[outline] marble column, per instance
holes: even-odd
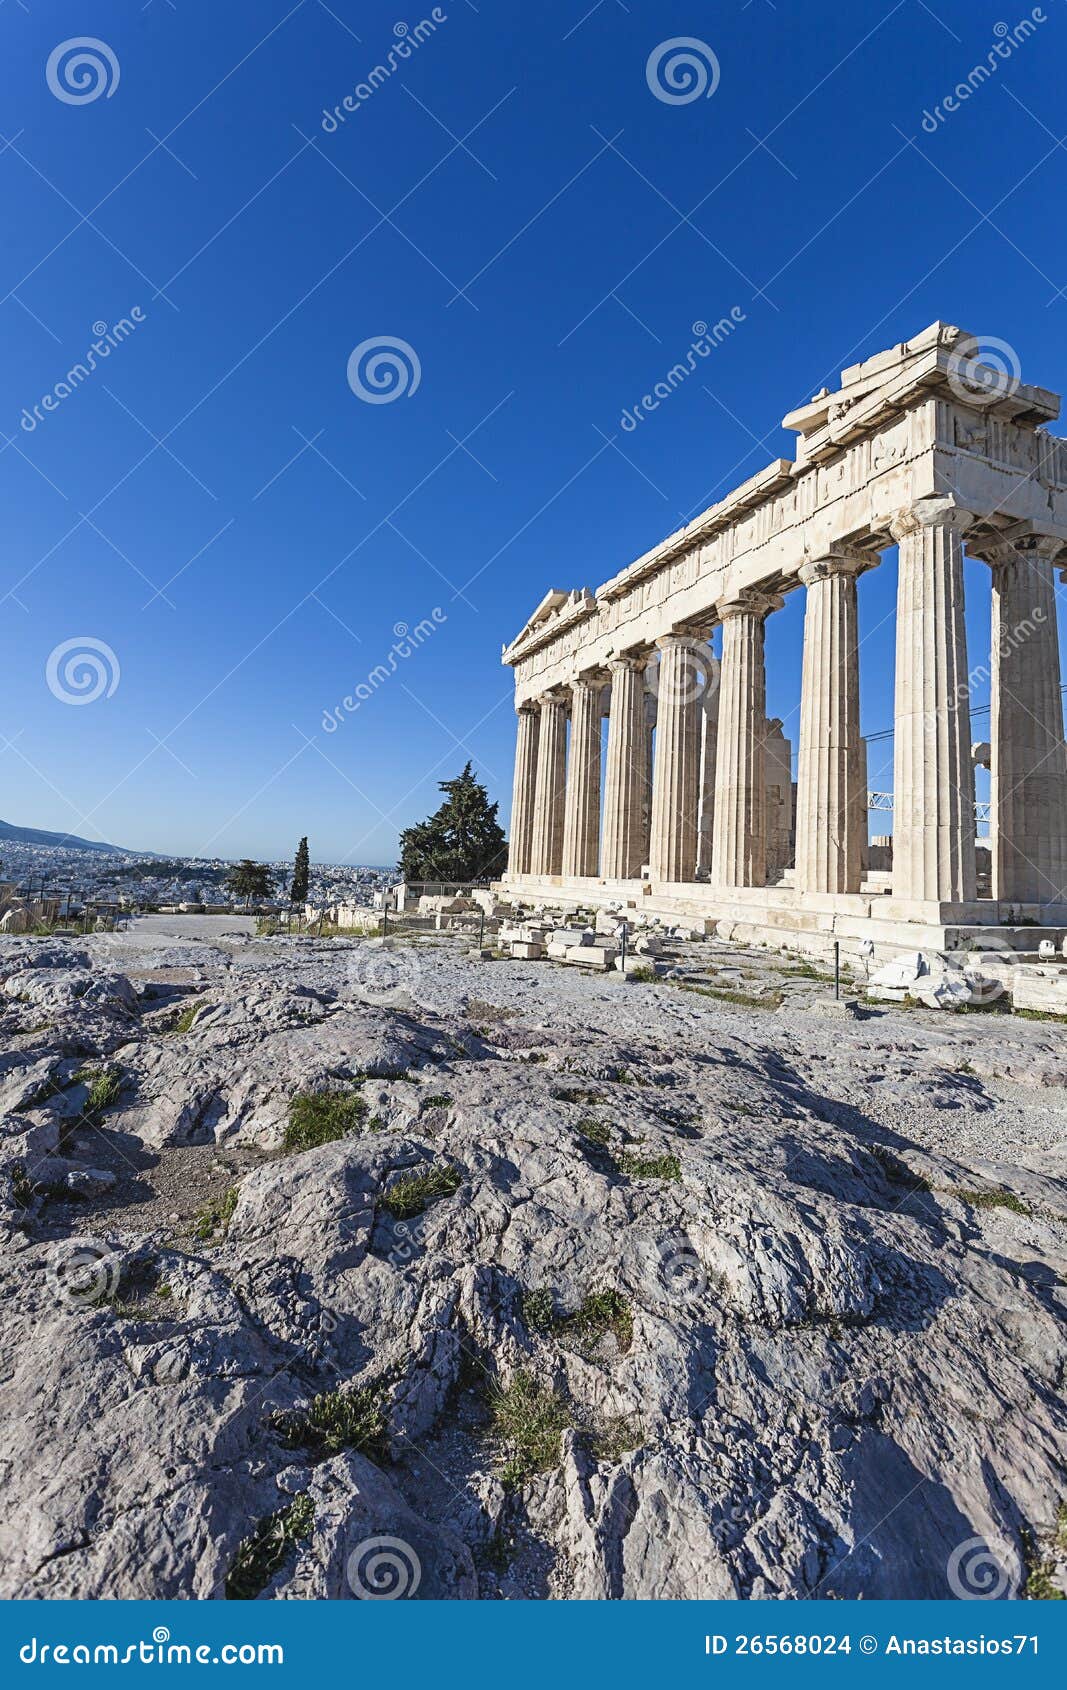
[[[712,882],[722,888],[762,886],[766,877],[765,792],[765,706],[764,621],[767,614],[782,604],[781,599],[751,590],[719,603],[716,610],[723,627],[712,862]]]
[[[605,783],[602,873],[605,878],[637,879],[646,860],[648,839],[645,811],[649,772],[649,737],[646,718],[645,685],[646,657],[620,656],[609,663],[611,687]]]
[[[891,527],[899,548],[896,641],[894,771],[893,894],[895,900],[956,904],[971,902],[976,896],[974,792],[964,609],[962,535],[972,518],[946,498],[931,497],[900,514]]]
[[[865,564],[861,556],[836,553],[806,561],[799,574],[806,589],[797,788],[795,882],[799,891],[813,893],[858,893],[862,875],[862,841],[866,820],[866,794],[861,789],[864,761],[859,728],[859,678],[856,577]]]
[[[642,866],[648,864],[651,827],[655,732],[658,712],[657,697],[650,684],[650,671],[654,669],[654,665],[647,665],[645,677],[645,690],[646,780],[642,813],[645,850]]]
[[[539,707],[531,702],[518,707],[516,747],[508,859],[508,873],[513,876],[530,873],[539,728]]]
[[[765,885],[778,885],[784,873],[794,863],[795,843],[795,807],[792,777],[792,743],[784,734],[782,719],[774,718],[766,722],[764,736],[765,834]]]
[[[994,898],[1025,903],[1067,900],[1067,753],[1064,742],[1060,660],[1053,561],[1064,543],[1056,538],[1024,533],[998,544],[973,548],[992,568],[990,784]]]
[[[530,873],[543,876],[558,875],[562,872],[566,752],[566,728],[569,694],[556,690],[540,697],[540,725],[535,789]]]
[[[714,810],[720,687],[719,683],[720,667],[718,659],[709,654],[709,679],[701,701],[700,803],[698,831],[698,875],[702,878],[710,878],[714,825]]]
[[[600,818],[601,760],[601,699],[606,676],[595,672],[581,677],[571,684],[571,716],[570,745],[566,779],[562,871],[565,878],[596,877],[598,870]]]
[[[649,865],[652,882],[681,882],[694,880],[697,858],[698,774],[700,701],[704,685],[704,668],[695,642],[688,637],[671,635],[655,642],[661,655],[656,684],[658,711],[656,724]]]
[[[858,741],[857,750],[859,769],[860,806],[862,810],[860,837],[861,885],[870,868],[869,818],[868,801],[869,788],[868,765],[868,752],[866,739],[861,736]]]

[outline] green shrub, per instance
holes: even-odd
[[[397,1219],[409,1219],[421,1214],[431,1202],[455,1193],[463,1182],[459,1169],[443,1166],[434,1166],[419,1174],[403,1177],[387,1187],[382,1197],[382,1206]]]
[[[359,1131],[368,1112],[368,1105],[358,1091],[327,1090],[296,1095],[290,1102],[288,1119],[283,1138],[283,1149],[288,1152],[305,1151],[348,1136]]]
[[[448,1108],[454,1102],[450,1094],[434,1094],[425,1098],[422,1103],[422,1108],[426,1110],[438,1108]]]
[[[251,1534],[239,1546],[225,1581],[225,1594],[227,1599],[251,1600],[258,1596],[282,1566],[291,1547],[309,1535],[314,1522],[314,1506],[307,1494],[298,1497],[288,1506],[262,1519]]]

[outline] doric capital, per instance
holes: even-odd
[[[800,581],[807,586],[838,576],[856,576],[867,566],[870,560],[860,554],[834,550],[825,554],[807,558],[798,572]]]
[[[625,652],[615,655],[608,660],[608,669],[611,676],[626,672],[637,673],[643,673],[647,667],[649,660],[648,653]]]
[[[519,716],[538,716],[540,709],[540,701],[537,699],[527,699],[516,706],[516,711]]]
[[[672,633],[659,637],[655,642],[655,648],[661,652],[680,649],[686,651],[695,651],[701,643],[696,636],[682,633]]]
[[[544,710],[552,708],[568,708],[570,703],[570,695],[568,690],[561,688],[556,688],[539,695],[537,703]]]
[[[1055,564],[1059,558],[1067,564],[1067,539],[1030,522],[1020,522],[1005,530],[976,539],[968,544],[968,553],[995,568],[1006,567],[1033,560]]]
[[[951,495],[936,495],[921,499],[898,512],[890,519],[888,526],[893,539],[897,542],[926,528],[939,527],[952,527],[963,533],[975,520],[974,513],[959,506]]]
[[[717,601],[715,608],[718,619],[722,624],[736,617],[745,616],[761,619],[773,611],[781,608],[784,602],[781,596],[755,589],[747,589]]]
[[[572,695],[579,691],[599,692],[609,680],[609,674],[606,669],[590,668],[576,677],[569,684]]]

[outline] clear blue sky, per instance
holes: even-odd
[[[437,782],[472,758],[507,815],[514,733],[510,678],[498,655],[548,587],[593,586],[792,444],[776,423],[846,365],[943,318],[1012,344],[1026,378],[1058,389],[1066,381],[1067,159],[1061,135],[1067,34],[1063,0],[1043,0],[1046,19],[961,109],[925,133],[922,119],[1030,8],[997,0],[722,0],[714,6],[687,0],[446,0],[443,19],[331,134],[321,122],[433,8],[333,0],[50,0],[0,6],[3,196],[1,526],[0,815],[9,820],[191,854],[286,856],[305,832],[317,859],[392,862],[398,830],[434,807]],[[675,105],[654,97],[645,75],[650,53],[672,37],[695,37],[715,52],[720,79],[713,97]],[[409,343],[419,360],[418,389],[385,405],[357,398],[345,374],[354,347],[386,336]],[[619,418],[689,348],[695,320],[715,321],[736,306],[745,319],[685,388],[628,434]],[[121,670],[113,692],[76,708],[54,695],[45,672],[55,647],[85,636],[105,644]],[[84,35],[105,41],[118,65],[117,86],[93,100],[57,99],[45,74],[54,47]],[[797,594],[769,626],[769,704],[795,736],[801,604]],[[436,631],[331,735],[321,721],[390,652],[397,623],[415,625],[439,609]],[[96,323],[115,324],[137,306],[145,318],[73,392],[35,420],[32,409],[90,349]],[[863,647],[863,726],[871,732],[892,721],[892,624]],[[860,584],[864,630],[892,607],[892,559]],[[972,651],[982,652],[988,620],[988,572],[970,564]]]

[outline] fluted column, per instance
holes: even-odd
[[[656,722],[649,863],[651,880],[662,882],[692,881],[695,876],[697,853],[699,727],[700,715],[699,701],[704,688],[704,673],[694,640],[672,634],[655,642],[661,655],[656,681],[658,710]]]
[[[512,875],[529,874],[531,865],[539,725],[539,707],[530,701],[518,708],[515,763],[508,860],[508,872]]]
[[[865,563],[860,556],[836,553],[807,561],[798,573],[806,589],[797,788],[795,881],[798,890],[813,893],[850,893],[859,891],[861,876],[861,844],[866,815],[866,795],[861,789],[863,759],[859,728],[859,680],[856,577]]]
[[[1067,900],[1067,753],[1064,742],[1061,676],[1053,560],[1062,549],[1061,540],[1025,532],[1002,543],[970,548],[992,568],[990,777],[993,850],[993,896],[998,899],[1030,903]]]
[[[976,897],[974,786],[970,731],[961,535],[972,518],[945,498],[928,498],[900,515],[891,528],[899,547],[896,641],[893,875],[893,897],[899,900],[956,903],[972,901]]]
[[[720,664],[709,651],[709,678],[701,703],[700,800],[698,850],[698,872],[710,876],[712,855],[720,687],[719,682]]]
[[[599,854],[601,763],[601,699],[606,676],[597,673],[580,677],[571,686],[571,732],[566,784],[562,869],[565,878],[596,877]]]
[[[649,737],[646,718],[644,674],[647,658],[624,655],[609,662],[611,687],[605,783],[602,873],[605,878],[637,879],[647,858],[648,834],[644,815],[649,775]]]
[[[764,885],[766,875],[765,794],[765,707],[764,618],[782,603],[781,599],[749,590],[716,606],[723,627],[712,862],[712,882],[724,888]]]
[[[559,875],[562,870],[568,694],[561,692],[549,692],[540,697],[540,723],[532,834],[531,873],[537,875]]]
[[[861,810],[860,843],[861,882],[869,871],[870,865],[869,823],[868,797],[869,793],[868,752],[866,739],[861,735],[857,744],[859,771],[860,806]]]

